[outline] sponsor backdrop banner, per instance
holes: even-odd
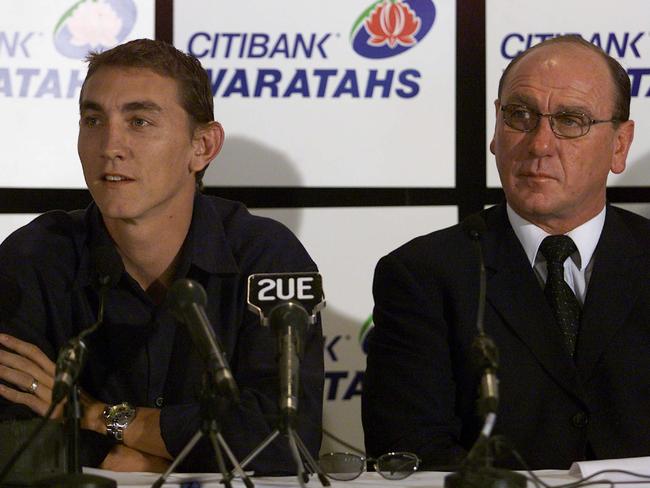
[[[606,0],[547,0],[543,2],[514,0],[489,0],[486,5],[487,119],[487,145],[491,140],[495,122],[494,101],[497,97],[498,81],[501,74],[511,59],[523,50],[547,38],[563,34],[574,33],[599,46],[620,62],[630,75],[632,87],[631,118],[636,121],[635,139],[628,157],[628,166],[625,172],[619,175],[610,175],[609,184],[613,186],[640,186],[650,184],[650,139],[644,136],[650,129],[650,32],[647,27],[650,16],[650,3],[646,0],[625,0],[621,2],[613,2]],[[488,186],[495,187],[500,185],[494,157],[488,150],[487,173]]]
[[[325,349],[324,429],[359,448],[364,447],[360,411],[363,376],[366,364],[365,354],[364,327],[372,313],[373,302],[371,289],[374,269],[379,258],[416,236],[455,224],[457,220],[457,206],[439,206],[435,207],[371,207],[316,209],[258,209],[253,212],[281,221],[296,233],[318,265],[322,276],[327,305],[322,313],[324,323]],[[348,450],[324,436],[322,452]]]
[[[154,36],[154,0],[22,0],[0,2],[0,123],[1,144],[0,145],[0,187],[71,188],[85,188],[76,149],[78,126],[78,96],[86,71],[83,59],[89,50],[102,50],[131,39]]]
[[[213,163],[221,169],[207,176],[207,185],[270,186],[307,186],[450,187],[454,185],[455,159],[455,1],[449,0],[334,0],[327,2],[284,0],[274,1],[186,0],[174,2],[174,41],[177,47],[199,58],[210,75],[215,101],[216,118],[222,122],[228,138],[222,156]]]

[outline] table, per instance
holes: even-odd
[[[437,472],[419,472],[404,480],[398,481],[386,480],[376,473],[365,473],[359,478],[352,481],[342,482],[332,480],[332,488],[442,488],[444,484],[444,478],[447,473]],[[119,473],[96,469],[84,469],[84,471],[118,480],[118,488],[136,488],[149,487],[159,476],[147,473]],[[179,488],[183,481],[188,482],[194,480],[201,481],[201,488],[223,488],[223,485],[218,482],[219,476],[215,474],[174,474],[164,486],[166,488]],[[577,478],[569,475],[567,471],[561,470],[544,470],[534,472],[547,483],[554,486],[577,482]],[[257,488],[299,487],[295,477],[262,477],[252,479]],[[617,486],[650,488],[650,481],[637,484],[622,484]],[[320,488],[321,484],[313,477],[308,484],[308,488]],[[232,487],[241,488],[245,486],[242,482],[235,480]],[[602,487],[611,486],[607,483],[601,483],[593,487]],[[529,482],[529,488],[536,487],[533,483]]]

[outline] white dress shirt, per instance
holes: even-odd
[[[564,263],[564,279],[573,291],[581,305],[584,304],[587,288],[593,267],[593,254],[600,237],[604,224],[606,210],[604,206],[602,211],[590,220],[565,234],[572,238],[578,250],[573,253]],[[511,207],[507,204],[507,214],[514,231],[522,245],[530,263],[542,287],[546,283],[547,271],[546,260],[538,250],[544,238],[550,235],[540,228],[518,215]]]

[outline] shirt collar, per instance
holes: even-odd
[[[591,259],[601,235],[605,220],[606,208],[604,206],[600,213],[588,221],[570,231],[566,234],[572,238],[579,252],[571,257],[579,270],[583,270],[587,266]],[[536,262],[539,247],[544,238],[551,235],[520,216],[507,204],[507,212],[510,223],[515,233],[522,245],[532,268]]]
[[[226,236],[222,221],[223,217],[219,213],[217,208],[209,198],[197,192],[194,201],[192,221],[188,234],[183,245],[177,271],[177,278],[185,277],[190,267],[195,266],[210,274],[227,273],[238,273],[239,269]],[[87,239],[85,244],[86,252],[82,253],[77,278],[82,287],[91,284],[92,274],[90,259],[90,250],[93,246],[106,244],[115,245],[104,224],[98,208],[94,202],[86,210],[85,225],[88,230]]]
[[[108,246],[113,248],[117,255],[117,250],[113,241],[104,224],[100,211],[95,203],[91,202],[89,206],[85,209],[83,216],[83,229],[79,234],[85,237],[85,242],[81,242],[81,251],[79,254],[80,261],[77,273],[76,282],[82,287],[93,285],[93,264],[91,261],[91,250],[97,246]]]

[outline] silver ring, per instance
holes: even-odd
[[[34,378],[29,388],[29,390],[32,394],[36,394],[36,390],[38,389],[39,383],[37,379],[35,378]]]

